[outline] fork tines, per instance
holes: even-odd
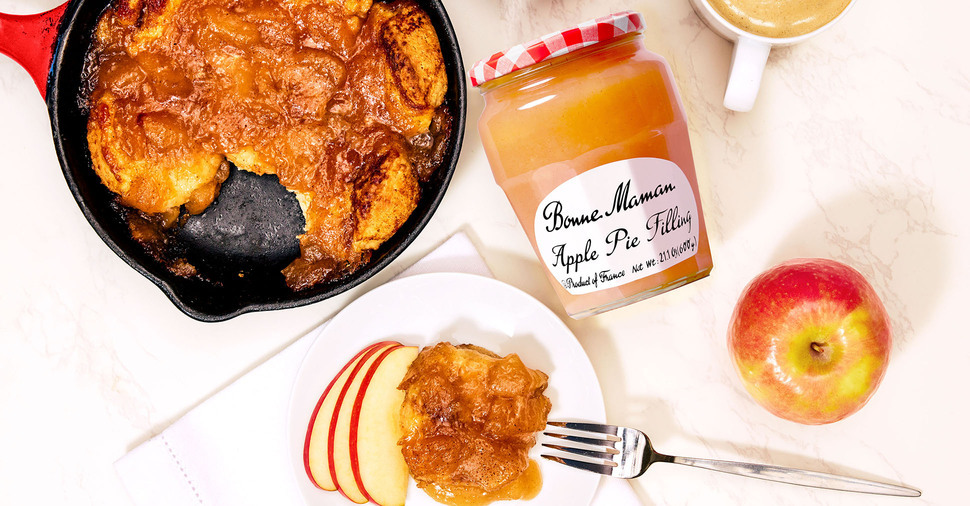
[[[613,469],[619,465],[614,459],[620,452],[615,445],[623,439],[617,435],[619,430],[616,426],[581,422],[567,422],[549,421],[544,435],[554,439],[558,444],[543,442],[541,446],[577,457],[571,458],[553,454],[542,453],[541,457],[572,467],[607,475],[612,475]]]

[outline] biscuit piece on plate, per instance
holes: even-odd
[[[421,351],[399,387],[406,391],[401,420],[404,435],[401,440],[402,450],[412,476],[420,487],[448,491],[455,494],[479,496],[499,490],[524,474],[530,463],[528,452],[535,444],[535,433],[544,429],[551,406],[550,399],[543,394],[548,384],[548,376],[543,372],[526,367],[515,353],[503,358],[478,346],[440,343]]]

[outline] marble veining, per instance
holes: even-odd
[[[757,461],[901,482],[923,489],[921,499],[897,500],[785,486],[670,465],[657,465],[633,484],[644,505],[708,504],[781,505],[948,505],[964,503],[962,458],[970,451],[970,437],[963,427],[970,412],[961,376],[970,358],[964,320],[970,302],[966,194],[970,181],[965,152],[970,135],[970,62],[962,50],[970,41],[964,26],[970,7],[962,2],[905,3],[900,0],[861,0],[838,26],[804,44],[772,50],[756,108],[748,113],[731,113],[721,106],[732,46],[703,25],[686,0],[444,0],[460,38],[466,66],[503,48],[608,12],[632,8],[645,14],[647,47],[669,60],[685,105],[716,268],[709,278],[648,301],[578,322],[565,317],[500,189],[493,183],[474,125],[483,105],[476,89],[469,92],[469,128],[460,165],[438,213],[413,246],[384,273],[346,294],[309,307],[243,316],[221,324],[203,324],[186,318],[153,286],[108,250],[82,217],[65,184],[52,145],[46,109],[29,77],[10,60],[0,56],[0,167],[5,175],[0,198],[0,343],[0,504],[131,504],[111,464],[140,443],[158,433],[198,403],[286,347],[362,293],[391,278],[458,230],[468,232],[496,277],[530,293],[562,316],[590,357],[600,379],[611,422],[643,428],[660,452],[686,456]],[[753,403],[738,381],[725,346],[725,332],[737,295],[751,277],[776,262],[799,256],[826,256],[854,265],[870,280],[891,313],[896,337],[887,377],[868,405],[846,421],[810,428],[778,419]],[[0,11],[23,14],[52,8],[58,0],[0,0]]]

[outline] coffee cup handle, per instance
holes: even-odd
[[[770,44],[747,37],[741,36],[735,44],[732,57],[730,74],[724,97],[724,106],[729,109],[741,112],[746,112],[751,110],[758,94],[763,73],[771,47]]]

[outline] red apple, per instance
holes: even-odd
[[[874,393],[886,371],[892,342],[890,320],[882,303],[872,287],[859,272],[839,262],[825,259],[795,259],[777,265],[754,278],[744,290],[732,315],[728,331],[728,345],[743,384],[758,403],[777,416],[805,424],[823,424],[838,421],[860,409]]]
[[[381,506],[404,506],[407,490],[409,471],[398,443],[403,434],[400,424],[400,412],[406,393],[398,388],[420,348],[402,346],[389,351],[379,363],[375,362],[364,377],[353,405],[349,440],[351,467],[356,484],[368,500]]]
[[[322,489],[332,491],[337,490],[337,486],[331,475],[331,456],[332,450],[331,431],[335,421],[334,409],[345,386],[361,367],[360,363],[384,348],[400,344],[391,342],[380,342],[366,347],[349,360],[335,376],[323,392],[312,413],[305,438],[303,458],[307,475],[316,486]]]
[[[382,348],[373,355],[364,358],[355,365],[350,378],[342,388],[334,407],[334,420],[331,424],[328,435],[330,451],[328,455],[328,460],[330,475],[337,488],[346,498],[355,503],[363,504],[369,501],[358,485],[354,475],[350,444],[351,427],[355,400],[372,368],[378,366],[393,350],[403,347],[399,343]]]

